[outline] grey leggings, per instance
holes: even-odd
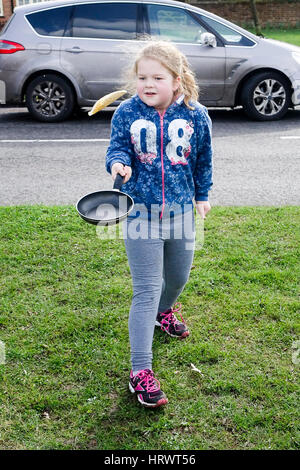
[[[131,349],[131,357],[132,367],[134,371],[148,368],[152,369],[152,344],[156,317],[158,312],[164,312],[172,306],[182,291],[189,277],[191,266],[193,261],[195,236],[194,231],[194,215],[192,211],[188,220],[183,222],[183,215],[175,216],[169,219],[171,224],[160,221],[151,226],[152,236],[145,237],[145,227],[150,234],[150,223],[146,220],[140,221],[140,232],[144,236],[136,239],[136,229],[137,225],[135,221],[128,219],[123,229],[125,245],[133,283],[133,295],[128,324]],[[182,236],[179,235],[182,226]]]

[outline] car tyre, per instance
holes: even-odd
[[[286,113],[291,103],[291,88],[288,80],[278,73],[270,71],[259,73],[250,78],[245,84],[242,90],[241,97],[241,103],[246,114],[252,119],[262,121],[271,121],[281,119]]]
[[[73,90],[70,84],[64,79],[54,74],[43,74],[32,80],[27,87],[26,92],[26,104],[29,111],[35,119],[44,122],[57,122],[65,120],[70,117],[74,110],[75,106],[75,98]]]

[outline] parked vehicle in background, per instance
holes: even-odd
[[[26,103],[31,114],[40,121],[55,122],[69,118],[78,107],[90,107],[103,95],[123,87],[123,70],[144,41],[146,35],[173,41],[187,57],[196,75],[200,88],[200,102],[207,106],[220,107],[233,107],[242,105],[246,114],[255,120],[268,121],[282,118],[290,107],[300,104],[300,48],[273,40],[261,38],[215,15],[193,6],[170,0],[115,0],[57,0],[17,7],[0,35],[0,103],[12,106]]]

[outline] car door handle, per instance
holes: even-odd
[[[75,46],[71,48],[66,48],[65,51],[68,52],[75,53],[79,53],[84,52],[84,50],[77,46]]]

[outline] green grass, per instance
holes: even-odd
[[[289,29],[269,28],[262,28],[262,32],[265,37],[268,38],[274,39],[285,42],[295,45],[300,46],[300,29]],[[251,28],[245,28],[247,29],[255,34],[255,29]]]
[[[196,252],[189,282],[179,299],[184,306],[184,315],[192,334],[184,342],[167,337],[157,328],[154,338],[154,369],[169,399],[169,404],[162,409],[154,410],[143,409],[128,390],[130,355],[127,324],[131,298],[131,277],[122,240],[102,241],[96,235],[95,227],[84,223],[71,207],[20,206],[0,209],[1,219],[0,251],[1,263],[0,338],[6,345],[6,363],[0,366],[0,449],[186,449],[299,449],[297,429],[299,402],[299,365],[292,359],[293,347],[299,339],[299,207],[213,208],[205,223],[205,242],[203,248]],[[192,370],[191,363],[201,370],[202,374]]]

